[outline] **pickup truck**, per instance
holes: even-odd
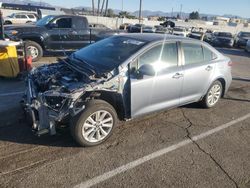
[[[25,40],[26,48],[30,53],[34,62],[39,60],[43,55],[45,51],[74,51],[94,42],[110,36],[115,34],[118,32],[110,29],[96,28],[90,28],[87,18],[82,16],[68,15],[49,15],[37,21],[35,24],[27,24],[14,26],[14,25],[5,26],[5,36],[10,39],[15,41],[20,40]]]

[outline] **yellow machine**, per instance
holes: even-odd
[[[18,58],[17,53],[16,46],[20,45],[20,42],[6,41],[0,40],[0,76],[7,77],[16,77],[20,71],[19,69]]]

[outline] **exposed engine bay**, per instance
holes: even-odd
[[[23,102],[25,111],[29,113],[33,123],[33,128],[39,135],[47,133],[53,134],[57,133],[55,127],[57,123],[61,122],[69,116],[74,116],[84,110],[86,102],[97,95],[96,91],[109,91],[119,93],[119,88],[120,80],[111,72],[106,73],[101,75],[91,74],[87,71],[85,72],[79,71],[74,67],[67,63],[66,60],[59,60],[59,62],[54,64],[46,65],[40,67],[32,70],[28,76],[27,83],[27,88],[26,95]]]

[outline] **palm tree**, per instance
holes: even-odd
[[[106,4],[105,13],[105,17],[107,14],[108,6],[109,0],[106,0]]]
[[[101,13],[99,14],[103,15],[103,11],[105,3],[105,0],[102,1]]]
[[[95,15],[95,0],[92,0],[92,7],[93,15]]]
[[[98,0],[98,5],[97,14],[99,17],[100,9],[100,0]]]

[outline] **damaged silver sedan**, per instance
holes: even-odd
[[[24,99],[24,108],[31,118],[34,130],[39,136],[46,133],[55,134],[58,126],[65,125],[69,125],[73,137],[81,146],[93,146],[102,143],[111,135],[112,131],[118,120],[127,120],[155,111],[176,107],[181,105],[195,102],[199,102],[205,107],[209,108],[214,106],[218,101],[227,91],[231,82],[231,63],[230,59],[224,56],[207,44],[199,41],[169,35],[147,34],[125,34],[106,39],[79,50],[67,58],[58,60],[56,64],[45,65],[31,71],[28,77],[26,95]]]

